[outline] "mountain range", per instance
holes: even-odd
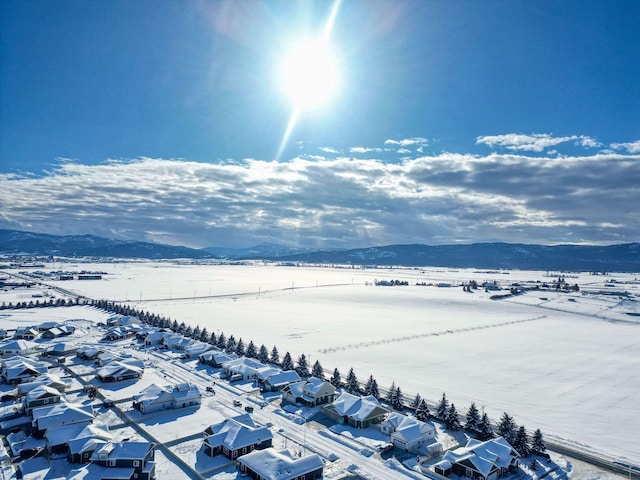
[[[430,266],[460,268],[591,271],[615,271],[640,272],[640,243],[621,244],[605,246],[583,245],[558,245],[552,246],[533,244],[483,243],[429,246],[422,244],[394,245],[343,250],[317,251],[267,243],[246,249],[237,249],[210,247],[198,249],[147,242],[118,240],[88,235],[60,236],[12,230],[0,230],[0,253],[12,255],[24,254],[42,256],[165,259],[187,258],[192,259],[220,259],[239,260],[260,259],[296,263],[336,264],[380,266]]]

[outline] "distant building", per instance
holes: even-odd
[[[202,394],[197,385],[187,383],[183,383],[175,386],[176,387],[166,386],[150,385],[139,394],[133,397],[133,407],[139,410],[143,413],[149,413],[160,410],[185,408],[201,404]]]
[[[248,474],[250,478],[256,479],[275,480],[309,480],[322,479],[324,464],[321,458],[316,454],[312,454],[296,458],[287,450],[276,450],[273,448],[268,448],[263,450],[257,450],[242,456],[238,460],[238,467],[241,472]]]
[[[248,414],[244,414],[235,417],[229,418],[217,424],[211,426],[205,430],[204,435],[203,449],[205,454],[212,456],[223,454],[233,460],[254,450],[261,450],[272,446],[273,435],[269,429],[265,427],[260,427],[256,425]]]

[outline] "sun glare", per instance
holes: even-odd
[[[286,94],[290,99],[296,111],[312,109],[326,105],[336,93],[339,81],[337,62],[333,53],[327,42],[319,40],[310,40],[297,45],[287,54],[283,62],[281,72],[282,86]]]

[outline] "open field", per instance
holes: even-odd
[[[371,373],[383,388],[396,381],[409,401],[417,391],[433,404],[444,393],[464,413],[472,400],[496,420],[506,411],[530,430],[540,428],[548,439],[558,440],[619,459],[640,462],[640,416],[636,405],[640,394],[640,350],[639,283],[634,275],[612,274],[605,276],[566,273],[566,282],[580,285],[580,292],[533,291],[503,300],[490,300],[491,292],[414,285],[422,283],[498,280],[504,287],[514,283],[554,281],[543,272],[475,272],[471,270],[419,269],[362,269],[229,265],[176,265],[165,263],[64,265],[63,269],[107,271],[103,281],[45,281],[87,297],[129,301],[131,305],[211,330],[271,347],[276,344],[282,356],[288,350],[294,359],[304,352],[313,364],[318,359],[328,373],[336,366],[344,376],[352,366],[362,383]],[[409,286],[373,287],[374,280],[408,280]],[[61,268],[51,263],[44,271]]]

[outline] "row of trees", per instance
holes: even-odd
[[[435,415],[431,414],[427,402],[418,392],[408,405],[400,388],[394,381],[383,397],[376,380],[371,374],[362,387],[354,370],[350,368],[344,379],[337,367],[333,369],[329,382],[337,388],[341,388],[355,395],[366,394],[384,402],[398,412],[407,408],[414,411],[418,420],[426,421],[434,417],[443,422],[449,430],[456,431],[464,428],[472,432],[481,440],[492,439],[496,434],[506,439],[523,457],[533,453],[543,454],[546,450],[542,433],[538,428],[529,439],[524,425],[517,426],[513,418],[505,412],[494,430],[492,423],[485,412],[480,412],[473,401],[466,414],[464,425],[454,403],[449,403],[445,393],[435,406]],[[279,366],[284,370],[296,370],[301,377],[305,378],[310,376],[325,379],[325,370],[317,359],[310,369],[307,355],[301,354],[295,362],[288,351],[281,357],[276,345],[270,350],[263,344],[259,347],[251,340],[247,345],[240,337],[237,341],[233,335],[227,337],[222,331],[217,335],[197,325],[193,328],[185,323],[145,311],[103,300],[87,300],[76,298],[75,301],[61,299],[53,305],[67,305],[88,304],[116,314],[138,317],[141,323],[160,328],[165,328],[181,335],[209,344],[225,351]],[[51,306],[42,304],[38,306]]]

